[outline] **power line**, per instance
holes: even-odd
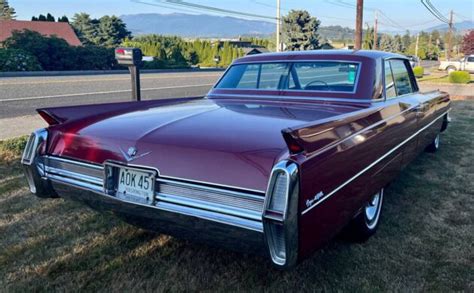
[[[223,13],[232,15],[236,15],[249,17],[256,18],[271,20],[278,20],[274,17],[273,17],[238,11],[225,9],[216,7],[203,5],[184,1],[182,0],[156,0],[154,1],[163,2],[172,5],[184,7],[192,8],[204,11],[210,11],[218,13]]]
[[[430,0],[421,0],[421,2],[429,12],[439,20],[444,23],[449,23],[449,20],[448,20],[428,1]],[[433,7],[434,9],[430,8]]]

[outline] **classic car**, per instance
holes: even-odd
[[[309,256],[344,228],[358,241],[366,240],[379,226],[385,187],[423,150],[436,151],[440,144],[440,134],[449,124],[450,95],[441,91],[420,92],[407,57],[379,51],[328,50],[261,54],[236,59],[205,97],[201,97],[46,108],[37,110],[50,126],[33,132],[21,159],[31,192],[42,198],[62,197],[77,200],[101,211],[110,211],[127,222],[158,232],[250,253],[261,253],[279,268],[289,268]]]

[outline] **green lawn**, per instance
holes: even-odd
[[[421,78],[417,78],[418,83],[419,82],[436,83],[447,84],[458,85],[460,84],[451,83],[449,80],[449,76],[446,74],[438,75],[440,74],[437,74],[433,75],[428,75]],[[470,84],[474,83],[474,74],[471,74],[471,81],[468,83]]]
[[[18,161],[18,153],[9,151],[13,144],[0,143],[0,291],[108,291],[194,291],[199,290],[240,291],[387,291],[474,291],[474,101],[454,101],[453,122],[442,136],[442,149],[436,154],[422,153],[387,190],[381,226],[377,234],[366,243],[353,245],[338,238],[290,272],[277,271],[262,258],[204,246],[145,231],[123,223],[109,215],[96,213],[76,203],[59,199],[39,199],[29,194]]]

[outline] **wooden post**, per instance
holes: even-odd
[[[377,44],[378,38],[377,34],[378,26],[378,12],[379,11],[375,10],[374,28],[374,35],[373,46],[373,50],[377,50]]]
[[[277,20],[276,37],[276,52],[280,52],[281,50],[281,42],[280,38],[281,32],[281,13],[280,8],[281,0],[277,0],[277,12],[276,16]]]
[[[362,33],[363,13],[363,0],[357,0],[356,14],[355,37],[355,43],[354,47],[356,50],[360,50],[362,46]]]
[[[449,25],[448,40],[448,46],[446,50],[446,59],[450,61],[452,48],[452,43],[453,25],[453,10],[451,10],[450,13]]]

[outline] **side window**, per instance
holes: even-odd
[[[393,79],[395,83],[396,92],[397,96],[408,94],[413,92],[413,85],[412,87],[410,76],[407,70],[406,63],[402,60],[398,60],[394,59],[396,60],[390,60],[391,70],[392,68]]]
[[[474,62],[474,57],[468,57],[467,60],[467,62]]]
[[[389,60],[384,62],[385,80],[385,86],[386,98],[392,98],[396,96],[396,91],[391,68]]]
[[[259,73],[260,67],[259,65],[245,65],[241,67],[244,69],[244,70],[240,79],[236,87],[237,88],[252,89],[256,89],[257,87],[257,83],[258,79],[257,77]]]
[[[286,79],[288,72],[288,63],[276,63],[272,64],[271,63],[267,64],[261,64],[261,71],[258,86],[259,89],[278,89],[282,79]]]

